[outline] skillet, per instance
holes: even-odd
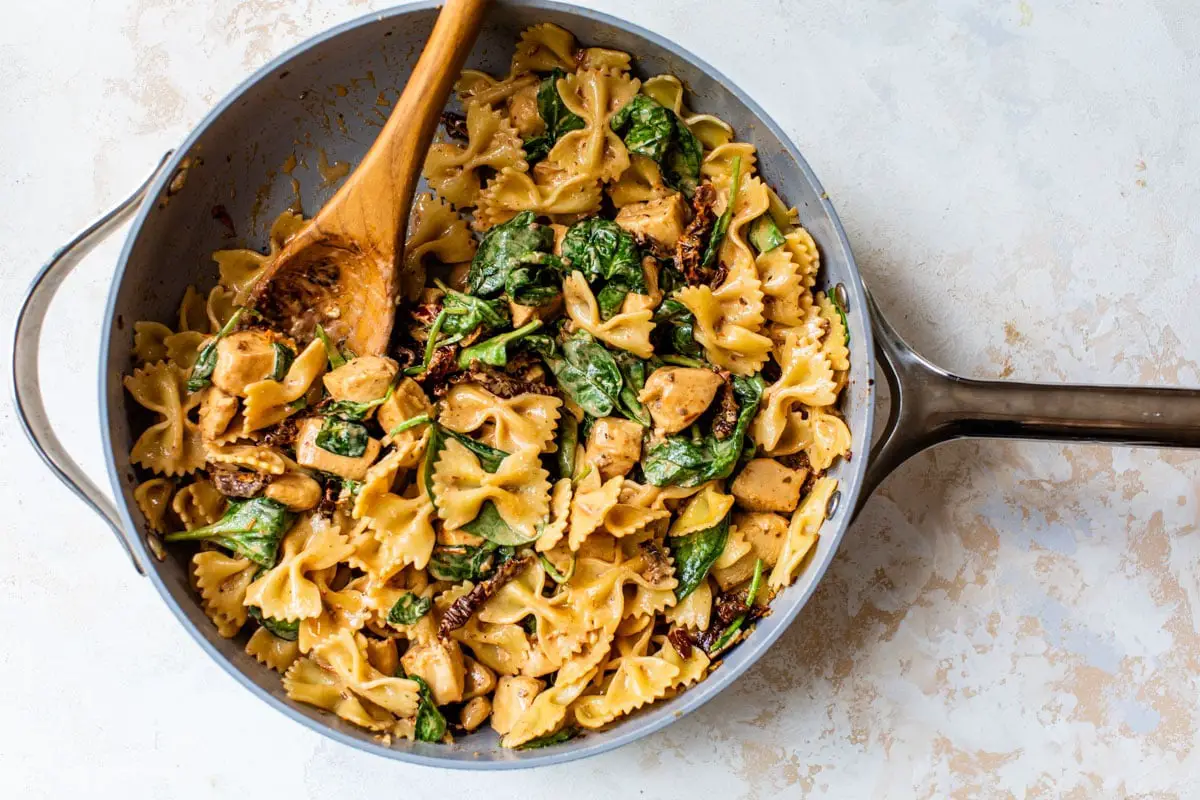
[[[311,214],[330,194],[317,163],[358,162],[383,124],[375,105],[381,91],[392,99],[405,82],[436,17],[436,3],[427,0],[356,19],[312,38],[261,69],[219,104],[138,189],[53,255],[34,280],[17,319],[12,373],[21,425],[47,466],[110,525],[140,574],[145,575],[201,647],[247,689],[298,722],[357,749],[412,763],[466,769],[509,769],[561,763],[598,754],[646,736],[705,703],[747,670],[783,632],[811,596],[857,511],[887,474],[916,452],[962,436],[1200,447],[1200,390],[1054,385],[969,380],[941,370],[911,349],[881,315],[864,286],[835,209],[806,161],[764,110],[708,64],[663,37],[605,14],[546,0],[496,1],[467,66],[503,74],[518,33],[531,24],[550,21],[571,30],[581,43],[629,51],[640,79],[670,71],[688,87],[688,106],[731,123],[739,139],[756,145],[762,175],[799,214],[822,251],[820,286],[842,294],[848,317],[852,366],[842,408],[854,438],[853,455],[830,471],[840,482],[817,546],[795,584],[779,594],[751,637],[729,653],[709,678],[669,701],[661,702],[611,727],[544,750],[502,750],[493,732],[479,731],[448,746],[402,741],[385,747],[368,732],[287,698],[276,675],[243,652],[243,640],[222,640],[201,609],[189,587],[186,558],[170,553],[160,562],[147,544],[132,490],[138,483],[128,457],[139,417],[120,380],[130,368],[133,321],[171,319],[187,285],[208,288],[215,278],[210,252],[245,242],[262,244],[270,221],[295,201],[290,177],[298,178],[303,208]],[[39,334],[51,299],[67,275],[95,245],[130,219],[134,219],[114,273],[101,339],[99,406],[113,503],[68,454],[49,423],[39,390]],[[890,385],[890,416],[872,447],[877,373]],[[301,151],[308,165],[288,174],[281,167]],[[225,219],[235,220],[237,238],[232,240]]]

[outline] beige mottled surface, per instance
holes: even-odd
[[[254,701],[201,653],[126,562],[104,528],[41,468],[15,428],[6,384],[0,406],[0,490],[7,513],[0,547],[0,764],[5,796],[18,797],[678,797],[1195,797],[1200,768],[1200,534],[1196,529],[1200,456],[1181,452],[987,443],[953,444],[907,464],[869,504],[813,600],[778,646],[734,688],[666,732],[590,762],[522,774],[460,775],[388,763],[332,744]],[[1200,18],[1192,1],[803,3],[781,0],[726,2],[587,2],[674,37],[746,87],[797,140],[836,201],[868,281],[903,332],[935,360],[967,374],[1051,380],[1200,384],[1200,102]],[[0,117],[0,316],[6,332],[23,288],[51,249],[131,186],[212,104],[254,68],[304,37],[384,3],[314,0],[43,0],[6,5],[0,48],[6,111]],[[96,336],[116,243],[93,257],[66,286],[46,341],[51,407],[92,471],[101,469],[95,407]]]

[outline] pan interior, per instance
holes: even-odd
[[[176,165],[190,164],[180,186],[167,190],[178,170],[167,170],[132,229],[110,296],[101,385],[102,423],[111,453],[110,473],[126,525],[140,531],[144,525],[132,496],[137,482],[128,451],[145,422],[123,390],[120,378],[131,369],[132,324],[140,319],[171,322],[188,285],[205,291],[217,281],[212,251],[233,247],[264,248],[271,221],[298,202],[310,216],[334,192],[342,164],[356,165],[378,133],[435,22],[436,9],[425,3],[363,18],[316,38],[264,68],[215,110],[174,156]],[[386,748],[367,732],[285,696],[278,676],[244,653],[244,638],[223,640],[199,607],[188,581],[187,560],[174,551],[161,564],[143,552],[144,562],[158,564],[150,578],[200,643],[241,682],[291,716],[341,741],[396,758],[448,767],[503,768],[558,762],[601,752],[642,736],[700,705],[749,666],[784,629],[811,594],[848,524],[870,444],[873,360],[863,290],[848,246],[828,199],[795,148],[754,103],[706,65],[661,38],[596,12],[545,2],[497,2],[466,66],[503,76],[520,30],[540,22],[553,22],[571,30],[583,45],[615,48],[633,54],[637,78],[671,72],[684,83],[690,108],[719,116],[734,127],[737,139],[756,145],[761,174],[798,213],[822,251],[820,286],[845,284],[853,364],[843,409],[855,439],[854,458],[830,471],[840,482],[841,502],[797,582],[778,597],[752,636],[723,659],[723,665],[697,686],[611,727],[544,751],[502,750],[490,728],[460,738],[451,746],[398,741]]]

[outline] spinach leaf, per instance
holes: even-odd
[[[545,133],[524,141],[526,159],[530,166],[545,158],[559,138],[566,133],[583,128],[585,124],[584,120],[567,109],[557,89],[557,81],[565,76],[565,72],[560,68],[555,68],[550,75],[541,82],[537,95],[537,103],[539,114],[545,124]]]
[[[461,351],[458,360],[458,366],[462,369],[468,369],[474,361],[479,361],[492,366],[502,368],[507,365],[508,346],[519,340],[541,327],[543,321],[535,318],[525,325],[518,329],[504,333],[483,342],[476,344]]]
[[[282,381],[285,377],[297,354],[288,346],[275,341],[272,345],[275,357],[271,379],[275,381]]]
[[[529,543],[539,538],[536,529],[532,536],[524,536],[508,525],[500,515],[494,503],[489,500],[483,503],[476,518],[462,527],[464,531],[483,538],[498,545],[515,546]]]
[[[164,537],[165,541],[209,541],[267,568],[274,567],[279,541],[291,526],[294,516],[283,504],[269,498],[259,497],[246,500],[236,500],[230,501],[227,511],[216,523],[189,531],[175,532]]]
[[[427,412],[421,414],[406,420],[388,431],[388,435],[393,437],[404,431],[430,422],[431,418]]]
[[[668,536],[666,542],[674,560],[675,568],[678,584],[675,590],[677,600],[683,600],[704,580],[713,564],[718,559],[725,547],[729,530],[729,513],[721,521],[712,527],[680,536]]]
[[[575,469],[575,459],[579,433],[578,428],[578,422],[573,414],[564,410],[560,419],[558,427],[558,437],[556,457],[557,470],[559,479],[573,477]]]
[[[537,737],[519,746],[514,749],[523,750],[540,749],[568,741],[578,736],[580,732],[578,728],[569,726],[563,728],[556,732]]]
[[[668,298],[656,310],[653,319],[656,326],[654,331],[656,340],[655,353],[674,353],[693,358],[702,358],[704,353],[702,345],[695,338],[695,317],[687,306],[677,300]]]
[[[445,718],[438,709],[433,700],[431,691],[424,679],[415,675],[408,675],[409,679],[418,683],[420,688],[420,699],[415,724],[415,736],[417,740],[428,742],[440,742],[444,738],[447,728],[447,723]]]
[[[299,620],[281,620],[276,618],[264,616],[260,608],[256,606],[247,606],[247,613],[269,632],[278,638],[289,641],[296,641],[298,637]]]
[[[563,262],[559,257],[548,253],[535,252],[526,256],[507,275],[504,286],[506,294],[516,303],[527,306],[541,306],[551,302],[560,295],[563,275]]]
[[[619,351],[613,354],[621,373],[623,380],[619,396],[619,409],[623,415],[645,427],[652,426],[652,420],[648,412],[637,397],[644,387],[646,376],[646,363],[628,351]]]
[[[758,376],[748,377],[735,376],[733,380],[735,396],[739,404],[738,418],[733,432],[725,439],[718,439],[711,433],[696,440],[685,434],[671,436],[650,450],[642,464],[646,480],[653,485],[662,486],[669,485],[694,486],[709,480],[726,478],[732,473],[741,456],[746,432],[757,410],[764,388],[763,380]]]
[[[659,165],[665,182],[690,198],[699,184],[703,148],[700,142],[673,110],[664,107],[648,96],[636,95],[610,119],[610,128],[621,136],[629,152],[652,158]]]
[[[431,609],[433,600],[429,597],[419,597],[410,591],[399,597],[389,611],[387,617],[387,622],[393,626],[410,625],[415,623]]]
[[[385,403],[393,393],[395,385],[393,382],[388,388],[384,395],[374,400],[361,402],[345,400],[333,401],[323,407],[323,413],[328,417],[336,417],[343,420],[354,421],[363,421],[371,410]]]
[[[712,265],[716,258],[721,244],[725,238],[734,210],[739,191],[740,179],[741,157],[736,155],[732,161],[732,175],[730,192],[727,206],[715,223],[712,230],[701,261],[701,267],[706,268]]]
[[[675,134],[675,126],[672,112],[648,96],[637,94],[610,119],[611,129],[622,137],[629,152],[645,156],[661,164],[671,145]]]
[[[609,416],[617,405],[622,383],[621,371],[611,353],[596,341],[585,331],[581,331],[565,341],[560,351],[549,337],[532,337],[528,344],[541,356],[556,378],[559,387],[588,414],[594,417]]]
[[[569,581],[574,574],[577,564],[577,558],[576,553],[571,552],[569,566],[564,570],[560,570],[550,559],[546,553],[539,553],[539,559],[543,567],[547,573],[556,583],[563,584]]]
[[[719,652],[729,645],[736,634],[745,623],[750,611],[738,615],[707,651],[710,655]],[[756,560],[751,582],[748,588],[745,603],[747,609],[753,609],[755,598],[762,582],[764,561],[760,558]]]
[[[466,545],[435,545],[427,566],[430,573],[435,579],[456,582],[468,580],[475,581],[490,574],[497,566],[512,558],[516,551],[510,547],[501,547],[489,541],[477,547]]]
[[[245,312],[245,307],[239,307],[233,313],[230,318],[221,328],[214,337],[205,344],[199,351],[186,384],[187,392],[196,392],[211,384],[211,380],[217,361],[217,348],[220,341],[234,329]],[[276,370],[279,365],[276,361]]]
[[[579,270],[590,284],[601,284],[597,297],[601,317],[606,320],[618,312],[628,292],[645,294],[647,290],[641,262],[642,258],[633,236],[612,221],[597,216],[577,223],[567,231],[562,243],[563,259],[568,262],[571,270]]]
[[[534,253],[550,253],[553,249],[554,236],[551,227],[537,224],[534,212],[525,210],[509,221],[491,228],[484,236],[473,259],[468,274],[468,285],[470,293],[478,297],[493,297],[504,289],[506,280],[510,272],[524,263]]]
[[[328,416],[324,421],[315,441],[317,447],[340,456],[355,458],[365,455],[370,437],[366,426],[359,422]]]
[[[322,326],[318,323],[315,327],[315,335],[319,338],[323,345],[326,352],[331,370],[342,366],[347,362],[347,358],[342,353],[328,335]]]
[[[443,308],[449,312],[440,329],[448,336],[442,343],[447,344],[462,340],[480,327],[486,333],[506,327],[511,323],[507,304],[502,300],[487,300],[462,293],[450,288],[440,281],[435,281],[436,285],[445,293],[443,297]]]
[[[754,220],[750,225],[748,237],[751,243],[761,254],[775,249],[785,244],[785,238],[768,211]]]

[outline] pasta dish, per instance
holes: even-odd
[[[627,53],[581,45],[563,28],[541,23],[521,34],[506,77],[466,70],[456,85],[458,111],[443,114],[444,133],[428,152],[400,269],[395,330],[386,353],[349,353],[332,312],[306,341],[271,326],[250,300],[255,283],[303,218],[287,212],[272,226],[269,251],[219,250],[214,288],[187,291],[175,322],[137,322],[127,391],[146,413],[130,458],[143,474],[134,494],[155,553],[176,546],[187,557],[195,595],[217,630],[281,677],[287,695],[382,736],[442,743],[490,724],[507,748],[543,747],[598,729],[704,679],[770,609],[771,599],[800,575],[838,485],[826,471],[850,450],[851,435],[837,407],[849,371],[848,332],[838,293],[818,291],[819,251],[797,215],[756,172],[756,151],[719,118],[687,109],[681,82],[669,74],[638,80]]]

